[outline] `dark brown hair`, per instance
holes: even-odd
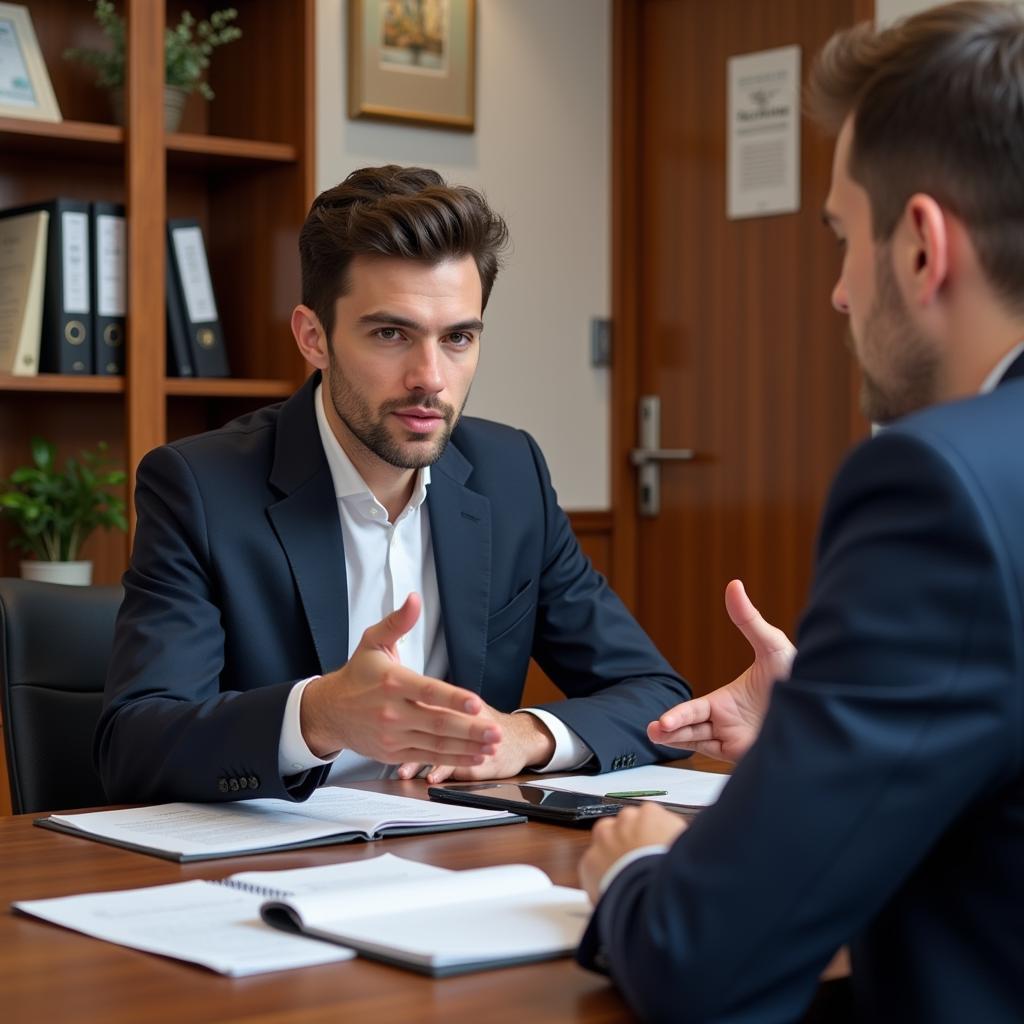
[[[964,222],[990,283],[1016,307],[1024,303],[1024,17],[1008,3],[970,0],[924,11],[879,32],[866,23],[835,34],[815,60],[806,92],[810,114],[834,134],[852,113],[853,137],[847,171],[869,193],[874,237],[881,242],[890,239],[911,195],[925,192]]]
[[[433,264],[452,258],[473,257],[480,275],[485,308],[509,238],[505,221],[490,209],[482,194],[469,187],[447,185],[438,173],[428,169],[389,165],[353,171],[342,183],[321,193],[314,201],[299,235],[303,302],[316,313],[328,337],[332,333],[335,300],[346,292],[349,263],[358,255],[407,259]]]

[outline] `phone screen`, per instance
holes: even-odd
[[[428,792],[432,799],[483,806],[513,809],[525,814],[536,814],[567,819],[586,818],[617,813],[624,803],[598,796],[557,791],[530,784],[487,782],[429,788]]]

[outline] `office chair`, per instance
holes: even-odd
[[[120,586],[78,587],[0,577],[0,690],[4,737],[13,812],[18,813],[77,808],[108,803],[91,757],[93,734],[100,712],[105,678],[112,645],[115,616],[123,594]]]

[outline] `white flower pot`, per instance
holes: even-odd
[[[92,580],[92,561],[43,561],[23,560],[20,564],[21,578],[28,580],[69,585],[88,586]]]

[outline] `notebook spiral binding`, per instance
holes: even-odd
[[[215,880],[211,883],[271,899],[287,899],[293,895],[291,891],[277,889],[272,887],[262,886],[229,878]]]

